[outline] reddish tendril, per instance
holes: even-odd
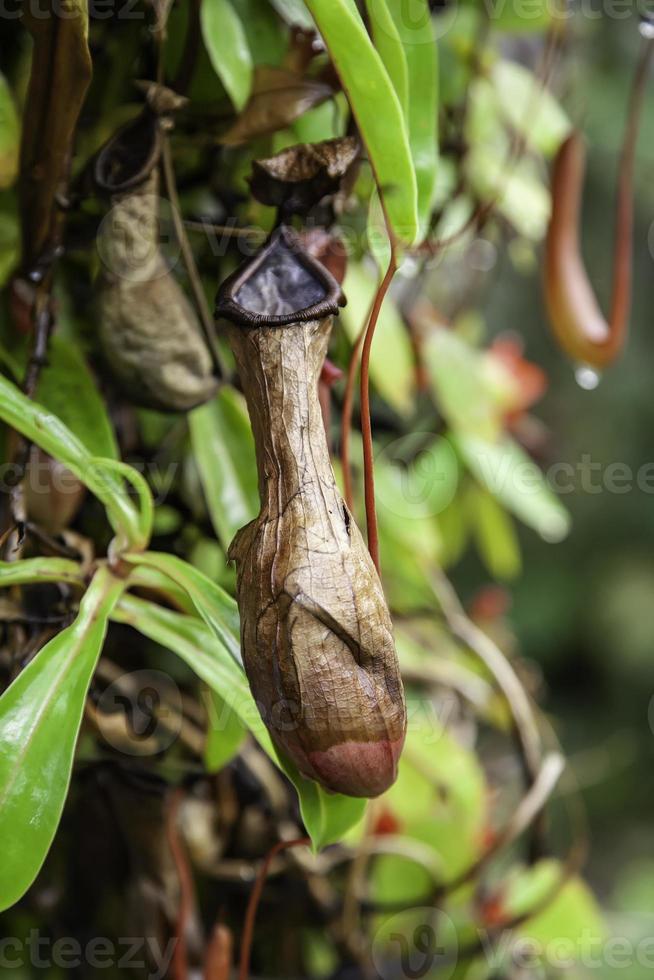
[[[554,164],[552,186],[552,214],[545,246],[545,295],[552,329],[561,347],[575,360],[599,369],[605,368],[619,356],[627,336],[631,302],[633,242],[633,176],[639,124],[646,80],[654,46],[651,41],[645,41],[634,78],[618,174],[611,309],[608,322],[600,309],[586,271],[581,253],[579,229],[585,166],[585,151],[581,135],[575,131],[562,144]]]
[[[373,449],[369,389],[369,368],[372,343],[377,322],[383,303],[397,268],[395,238],[386,218],[391,253],[388,267],[375,296],[363,341],[361,357],[360,385],[361,423],[363,446],[364,478],[364,492],[368,548],[376,569],[380,573],[379,547],[375,497]]]
[[[250,896],[247,907],[241,944],[240,960],[238,980],[248,980],[251,950],[257,911],[272,861],[276,856],[284,851],[297,846],[308,846],[312,841],[307,837],[286,841],[281,841],[274,845],[268,853],[265,858]]]
[[[354,507],[352,473],[350,462],[350,439],[351,433],[355,384],[359,357],[361,346],[371,314],[371,310],[367,316],[353,346],[348,365],[341,420],[341,444],[340,453],[343,476],[344,498],[349,510],[353,511]]]
[[[178,877],[180,893],[176,930],[176,939],[173,957],[172,970],[175,980],[188,980],[188,956],[186,935],[187,927],[193,906],[194,898],[193,880],[187,856],[179,835],[178,822],[179,809],[184,796],[184,790],[179,788],[174,791],[170,800],[166,824],[166,835]]]

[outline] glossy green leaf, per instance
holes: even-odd
[[[391,14],[386,0],[366,0],[366,9],[374,43],[394,87],[406,119],[409,109],[409,78],[406,54],[394,19]]]
[[[558,542],[566,536],[570,527],[570,518],[567,511],[548,485],[540,469],[512,438],[505,436],[496,441],[486,440],[467,433],[459,432],[454,440],[471,472],[504,506],[524,522],[533,528],[547,541]]]
[[[207,691],[207,705],[208,727],[204,753],[205,766],[209,772],[218,772],[237,755],[247,734],[247,729],[238,715],[213,688],[209,687]]]
[[[408,73],[407,122],[411,152],[417,180],[418,219],[420,226],[420,238],[426,234],[435,191],[438,163],[438,50],[428,0],[415,0],[407,7],[406,0],[387,0],[399,37],[404,49]]]
[[[20,130],[18,117],[11,92],[5,76],[0,72],[0,189],[8,187],[13,183],[18,173]]]
[[[381,192],[389,219],[396,235],[401,242],[412,243],[418,235],[417,192],[416,178],[406,126],[400,102],[380,56],[373,46],[355,6],[344,0],[305,0],[324,39],[356,120]]]
[[[184,660],[224,701],[250,731],[273,761],[285,771],[297,790],[303,819],[315,847],[320,848],[340,838],[345,831],[360,820],[367,801],[327,793],[316,783],[303,777],[291,762],[277,751],[260,716],[243,669],[236,662],[228,649],[201,620],[165,609],[130,595],[125,595],[114,613],[114,618],[133,627],[155,641],[169,648]]]
[[[56,334],[51,339],[48,351],[48,360],[39,377],[36,398],[44,407],[58,417],[80,440],[93,455],[117,459],[119,454],[115,436],[104,402],[86,362],[77,345]]]
[[[288,759],[280,759],[280,764],[298,792],[301,816],[316,851],[338,841],[350,830],[360,822],[366,810],[367,800],[327,792],[317,783],[303,777]]]
[[[391,297],[387,296],[382,307],[376,329],[370,364],[370,375],[374,388],[396,411],[405,416],[411,412],[413,406],[414,366],[412,350],[407,331],[400,315]],[[340,319],[351,341],[355,340],[366,321],[377,286],[376,280],[359,264],[349,261],[343,288],[349,302],[341,314]]]
[[[274,754],[271,741],[251,694],[248,682],[242,667],[238,664],[227,646],[216,636],[202,619],[176,612],[131,595],[124,595],[112,616],[117,620],[132,626],[140,632],[176,653],[195,671],[200,678],[220,695],[269,754]]]
[[[112,473],[119,464],[114,460],[99,460],[92,455],[80,440],[62,421],[39,404],[26,397],[18,388],[4,377],[0,375],[0,418],[52,456],[67,466],[99,499],[105,506],[110,523],[119,536],[119,545],[129,544],[134,547],[143,547],[146,543],[142,516],[132,502],[121,482]],[[121,476],[125,476],[139,491],[142,496],[147,493],[147,486],[140,474],[121,463]]]
[[[240,622],[237,604],[234,599],[199,570],[176,556],[161,552],[144,552],[144,553],[125,555],[126,560],[138,566],[150,568],[166,576],[189,596],[199,614],[239,666],[242,662],[240,648]]]
[[[61,582],[76,585],[81,585],[85,582],[82,570],[77,562],[59,558],[38,557],[12,562],[0,561],[0,587],[6,587],[37,582]]]
[[[189,413],[189,422],[193,452],[200,476],[210,517],[215,531],[224,548],[228,548],[236,532],[255,517],[259,509],[254,441],[244,398],[232,387],[226,385],[221,387],[215,398]]]
[[[234,105],[238,110],[242,109],[247,101],[251,89],[253,73],[252,58],[243,25],[230,0],[203,0],[201,7],[201,25],[204,42],[215,71],[222,82]]]
[[[232,0],[233,6],[242,24],[253,63],[267,65],[278,65],[281,61],[287,48],[287,38],[284,26],[276,15],[268,0]]]
[[[100,568],[96,573],[83,599],[75,622],[47,643],[18,676],[0,699],[0,836],[3,854],[0,864],[0,910],[9,907],[21,897],[37,875],[55,835],[69,785],[75,748],[87,692],[105,636],[108,618],[125,585],[124,581],[114,578],[106,568]]]

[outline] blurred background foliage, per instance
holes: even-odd
[[[592,391],[553,344],[545,319],[540,278],[540,245],[549,217],[548,164],[571,120],[585,130],[590,148],[583,232],[584,250],[599,296],[607,305],[616,163],[638,40],[635,14],[622,20],[578,12],[535,123],[528,97],[543,48],[543,24],[526,34],[512,30],[510,7],[503,28],[485,35],[476,3],[467,3],[450,23],[447,3],[434,14],[440,36],[441,162],[435,196],[435,234],[455,232],[475,207],[505,190],[492,219],[431,260],[425,275],[416,256],[405,259],[380,319],[371,368],[383,574],[409,694],[410,729],[398,782],[341,842],[360,856],[371,839],[373,860],[318,865],[330,888],[325,895],[301,862],[273,878],[255,941],[256,976],[362,977],[359,926],[381,977],[392,977],[393,934],[414,938],[425,921],[425,895],[446,911],[436,930],[446,954],[427,976],[620,976],[637,980],[649,967],[571,964],[558,972],[539,962],[520,972],[513,963],[470,954],[451,964],[452,949],[473,946],[479,929],[499,930],[515,918],[517,933],[547,942],[618,936],[634,944],[653,935],[654,861],[647,860],[654,806],[650,776],[654,735],[653,473],[649,492],[595,490],[615,462],[636,473],[651,461],[652,405],[649,342],[654,236],[654,100],[649,93],[637,162],[634,313],[627,351]],[[299,820],[284,780],[250,744],[232,717],[231,726],[211,728],[207,746],[159,744],[154,756],[126,766],[103,723],[85,727],[71,802],[43,876],[24,903],[1,917],[5,935],[23,935],[36,926],[55,936],[125,935],[125,917],[136,934],[166,933],[160,921],[175,922],[175,877],[158,785],[185,785],[182,832],[196,875],[200,920],[208,931],[217,916],[239,934],[253,871],[285,820]],[[99,452],[115,455],[114,436],[96,396],[99,385],[124,459],[144,464],[156,497],[155,546],[186,558],[232,593],[235,582],[224,553],[235,531],[258,511],[251,436],[240,393],[231,385],[185,419],[130,406],[107,376],[95,344],[92,283],[99,264],[92,241],[103,210],[91,198],[69,217],[68,250],[57,288],[59,329],[36,396]],[[270,228],[273,212],[254,201],[245,180],[253,160],[295,143],[341,135],[347,121],[347,105],[324,64],[289,97],[266,97],[274,85],[256,66],[289,67],[287,19],[312,24],[303,3],[203,0],[204,46],[172,141],[184,217]],[[580,827],[566,810],[580,792],[587,813],[590,852],[585,870],[547,902],[561,866],[549,856],[527,866],[525,849],[516,848],[443,898],[440,891],[478,861],[518,804],[520,761],[507,745],[508,713],[485,671],[438,614],[431,574],[444,566],[470,616],[507,653],[569,758],[570,772],[556,793],[549,830],[552,853],[563,856]],[[142,22],[91,20],[95,76],[79,130],[76,169],[136,110],[133,80],[155,74]],[[27,41],[17,24],[5,23],[0,50],[0,279],[5,282],[17,264],[19,225],[15,192],[18,116],[27,81]],[[343,285],[349,301],[335,334],[330,358],[344,368],[374,291],[376,271],[364,235],[380,223],[369,168],[364,165],[341,223],[358,233]],[[148,644],[127,626],[112,626],[105,657],[121,669],[162,670],[178,684],[197,729],[222,708],[219,696],[200,692],[193,673],[160,646]],[[208,298],[240,257],[232,247],[218,260],[201,234],[192,240]],[[490,483],[483,461],[494,448],[530,472],[535,491]],[[109,539],[98,505],[87,497],[72,526],[100,552]],[[5,292],[0,354],[8,373],[19,378],[26,353],[10,326]],[[188,6],[173,5],[164,58],[172,75],[180,59]],[[572,492],[556,495],[538,475],[533,459],[545,473],[558,464],[572,464]],[[503,166],[516,127],[529,147],[508,177]],[[342,381],[333,394],[332,441],[338,447]],[[352,458],[360,492],[360,442],[353,433]],[[93,694],[97,705],[111,676],[106,670]],[[383,267],[384,241],[372,250]],[[520,922],[543,901],[545,910]]]

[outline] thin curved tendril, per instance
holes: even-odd
[[[377,322],[383,303],[397,268],[396,244],[393,232],[384,209],[384,214],[390,245],[390,258],[388,267],[375,296],[363,341],[361,357],[360,385],[361,422],[363,445],[364,477],[364,492],[368,548],[376,569],[380,574],[379,544],[375,501],[374,468],[369,388],[369,369],[371,349]]]
[[[242,937],[238,980],[248,980],[251,950],[257,911],[272,861],[277,855],[290,848],[303,845],[309,846],[312,841],[307,837],[286,841],[281,841],[274,845],[268,853],[265,858],[250,896],[247,907]]]
[[[368,313],[353,345],[348,365],[341,420],[341,442],[340,453],[344,490],[344,498],[349,510],[353,512],[354,504],[352,474],[350,462],[350,441],[354,399],[354,389],[360,352],[367,326],[372,312],[372,307]]]

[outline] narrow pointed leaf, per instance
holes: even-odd
[[[52,456],[67,466],[98,498],[105,506],[109,521],[125,542],[135,546],[144,546],[140,514],[132,503],[120,480],[106,470],[108,465],[115,466],[117,461],[104,461],[96,459],[73,432],[56,416],[39,404],[26,397],[20,390],[5,377],[0,376],[0,418]],[[133,476],[129,478],[135,486],[143,486],[143,480],[138,473],[132,470]],[[123,475],[130,472],[130,468],[125,466]]]
[[[193,450],[213,527],[223,547],[227,549],[237,531],[255,517],[259,508],[254,442],[250,423],[243,397],[234,389],[224,385],[213,399],[189,414],[189,423]]]
[[[240,622],[237,604],[224,590],[192,565],[175,556],[159,552],[146,552],[124,556],[128,561],[136,565],[152,568],[169,577],[176,585],[187,593],[201,617],[238,664],[242,663],[240,648]]]
[[[373,46],[356,7],[345,0],[305,0],[313,16],[326,44],[356,120],[378,183],[390,222],[400,242],[412,243],[418,234],[416,177],[402,107],[382,59]]]
[[[348,829],[359,821],[365,809],[366,801],[327,793],[316,783],[303,777],[291,762],[277,751],[263,722],[251,693],[245,672],[236,662],[226,647],[201,620],[168,610],[130,595],[125,595],[114,612],[114,618],[135,628],[145,635],[176,653],[220,696],[229,708],[251,732],[274,763],[284,771],[295,787],[298,794],[302,816],[315,848],[320,848],[340,838]]]
[[[204,42],[214,69],[222,82],[234,105],[239,110],[243,108],[249,96],[253,72],[252,59],[245,31],[237,12],[228,0],[203,0],[201,7],[201,23]]]
[[[405,53],[408,75],[407,123],[411,153],[415,170],[417,186],[418,216],[421,238],[426,232],[435,190],[438,161],[437,126],[438,120],[438,52],[428,0],[413,0],[411,16],[407,16],[405,0],[388,0],[389,9],[395,23]]]
[[[74,753],[88,687],[105,637],[108,617],[124,586],[124,582],[115,578],[105,567],[96,573],[83,599],[75,622],[52,639],[23,670],[0,698],[0,838],[3,852],[0,864],[0,910],[13,905],[33,882],[48,852],[61,816],[70,780]]]
[[[366,0],[366,8],[374,43],[393,85],[406,118],[409,107],[409,83],[407,61],[403,45],[396,25],[385,0]]]
[[[38,557],[12,562],[0,562],[0,587],[5,587],[40,582],[64,583],[78,585],[82,585],[85,581],[79,564],[71,560],[56,558]]]

